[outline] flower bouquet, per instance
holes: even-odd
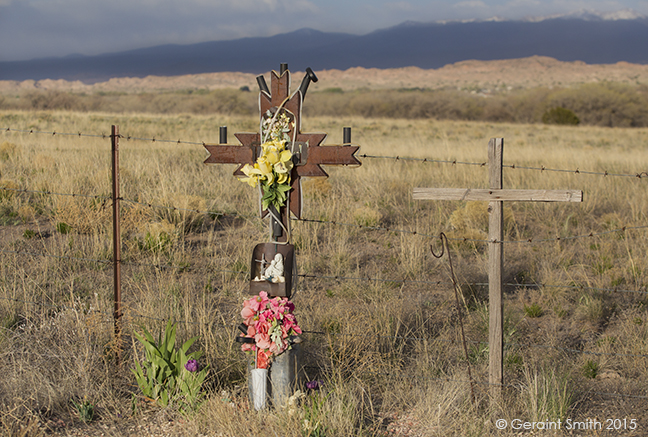
[[[294,309],[294,304],[286,298],[277,297],[269,298],[266,291],[261,291],[259,295],[245,301],[241,314],[244,320],[240,328],[245,333],[240,336],[243,343],[241,347],[243,351],[254,356],[254,367],[251,371],[250,392],[254,407],[257,411],[265,408],[267,390],[268,368],[273,358],[292,348],[288,337],[297,335],[302,332],[293,313]]]
[[[286,298],[277,297],[269,298],[267,292],[261,291],[259,295],[245,301],[241,312],[247,332],[240,337],[254,339],[253,343],[243,343],[240,349],[254,356],[254,367],[258,369],[267,369],[273,358],[292,347],[288,337],[298,335],[302,333],[294,314],[294,304]]]
[[[291,187],[291,181],[290,174],[293,167],[292,153],[286,146],[295,142],[289,136],[290,131],[294,129],[294,124],[284,112],[278,111],[274,113],[268,110],[262,121],[261,127],[262,135],[261,154],[253,165],[245,164],[241,170],[246,176],[240,180],[247,183],[254,188],[260,185],[263,194],[261,200],[263,209],[267,210],[271,204],[277,211],[286,204],[287,194]]]

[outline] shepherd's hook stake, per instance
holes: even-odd
[[[447,256],[450,268],[451,278],[453,284],[457,307],[460,325],[463,346],[468,366],[468,374],[470,383],[472,403],[476,403],[474,391],[473,380],[471,373],[471,368],[468,353],[467,344],[464,331],[463,315],[459,298],[458,286],[454,272],[447,237],[442,231],[439,235],[441,242],[441,252],[438,256],[434,251],[434,248],[430,245],[430,249],[433,256],[438,259],[442,258],[445,252],[447,251]]]

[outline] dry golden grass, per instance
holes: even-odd
[[[94,113],[0,112],[0,128],[54,132],[58,135],[2,131],[0,141],[0,185],[29,192],[6,190],[0,197],[2,239],[0,257],[0,430],[7,435],[38,435],[50,431],[63,435],[132,435],[161,432],[171,435],[315,435],[312,420],[319,420],[326,435],[518,435],[494,429],[492,418],[529,420],[635,418],[645,427],[644,398],[614,397],[604,393],[645,396],[648,388],[647,245],[644,227],[648,211],[645,178],[591,175],[584,171],[633,174],[648,170],[648,130],[354,118],[317,118],[304,120],[303,132],[329,131],[328,145],[342,142],[342,126],[353,126],[353,141],[362,146],[359,155],[426,158],[459,164],[364,158],[361,168],[327,168],[330,179],[304,181],[304,216],[333,223],[292,222],[300,277],[295,300],[299,322],[306,329],[303,362],[307,378],[326,381],[322,392],[311,393],[292,409],[252,413],[246,399],[246,363],[234,340],[253,245],[267,240],[266,225],[257,218],[257,192],[232,177],[233,166],[205,166],[202,142],[217,143],[218,126],[227,125],[231,133],[257,130],[255,118],[220,116],[123,116]],[[505,398],[496,406],[489,402],[487,385],[475,384],[476,404],[472,404],[466,366],[478,382],[487,381],[487,252],[483,243],[460,239],[483,239],[487,229],[483,204],[412,201],[412,187],[487,187],[488,167],[460,162],[485,163],[489,138],[505,137],[504,165],[505,188],[583,189],[583,204],[512,204],[506,206],[506,240],[535,242],[505,245],[505,283],[505,297]],[[179,337],[201,336],[198,344],[211,368],[206,403],[194,418],[140,404],[129,368],[141,353],[130,335],[143,327],[155,333],[170,319],[179,321]],[[115,369],[112,331],[112,278],[110,264],[111,250],[110,159],[110,139],[87,135],[108,133],[114,123],[126,137],[120,143],[126,348],[123,369]],[[466,361],[459,343],[458,316],[446,260],[436,260],[428,250],[441,230],[450,235],[454,267],[460,283],[470,357]],[[86,397],[97,406],[97,420],[85,426],[79,419],[70,401]],[[529,170],[524,167],[571,170],[567,172]]]

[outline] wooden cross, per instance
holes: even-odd
[[[503,274],[503,201],[578,202],[582,202],[583,196],[582,191],[572,190],[537,190],[503,189],[502,179],[503,155],[503,138],[494,138],[489,141],[488,151],[489,165],[489,189],[418,188],[414,188],[413,195],[414,200],[452,200],[489,201],[489,267],[488,271],[489,281],[489,382],[493,397],[497,399],[501,396],[501,389],[503,382]]]
[[[267,89],[262,75],[257,78],[260,88],[259,103],[261,124],[267,118],[268,110],[273,115],[278,111],[287,115],[292,122],[288,135],[295,142],[290,145],[294,156],[293,160],[294,164],[291,174],[291,188],[289,196],[288,206],[279,211],[285,229],[289,229],[290,211],[298,218],[302,217],[301,177],[329,177],[320,165],[361,165],[354,155],[359,147],[350,145],[350,134],[345,136],[344,145],[321,146],[328,135],[325,133],[301,133],[301,112],[303,101],[309,82],[318,80],[309,68],[299,89],[290,96],[290,74],[285,63],[281,65],[280,74],[273,70],[271,74],[271,94]],[[241,169],[246,164],[253,164],[261,153],[261,146],[263,139],[260,133],[236,133],[235,137],[240,141],[241,145],[204,145],[211,155],[203,162],[208,163],[235,163],[240,165],[234,172],[234,176],[245,176]],[[283,232],[276,240],[284,242],[290,237]],[[269,212],[263,209],[260,216],[265,217]]]

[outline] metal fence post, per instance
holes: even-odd
[[[121,246],[120,229],[120,212],[119,171],[119,127],[113,124],[111,133],[112,149],[112,192],[113,214],[113,246],[114,300],[114,324],[116,360],[117,366],[121,366],[122,352],[122,348],[121,339],[122,329],[121,286],[121,257],[120,250]]]

